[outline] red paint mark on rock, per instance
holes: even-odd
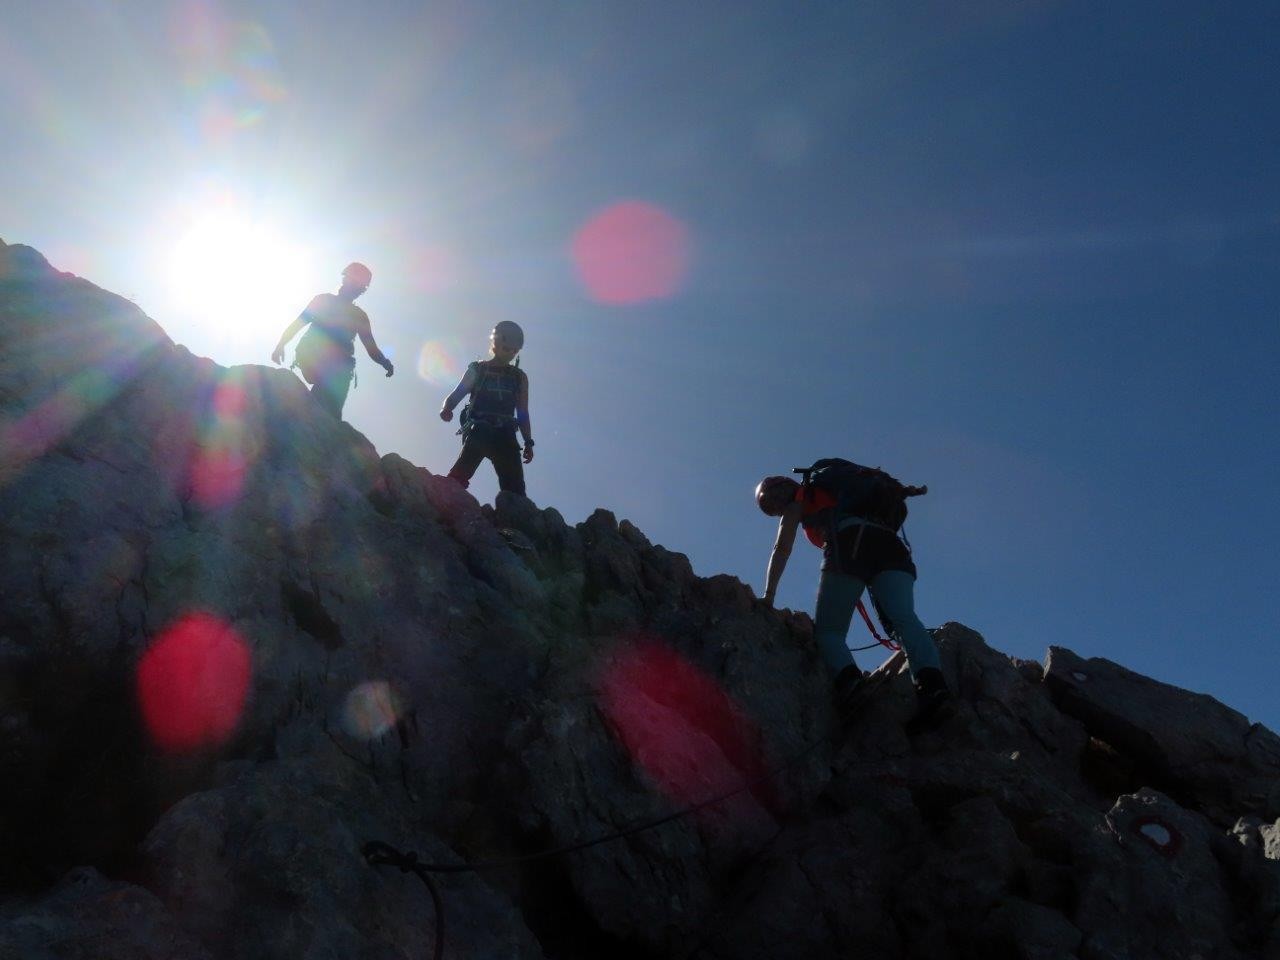
[[[1176,856],[1183,846],[1184,840],[1182,834],[1173,825],[1154,815],[1147,815],[1135,819],[1130,826],[1132,830],[1158,852],[1167,857]]]

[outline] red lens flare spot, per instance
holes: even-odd
[[[421,246],[409,256],[410,264],[409,279],[419,292],[431,294],[442,293],[458,285],[461,274],[461,265],[457,256],[450,248],[438,244]]]
[[[247,441],[245,418],[248,402],[246,391],[235,382],[223,382],[216,387],[210,399],[208,420],[193,451],[188,476],[189,489],[195,504],[204,509],[214,509],[228,505],[240,497],[251,459]]]
[[[190,486],[192,498],[201,508],[212,509],[230,504],[237,499],[243,485],[247,464],[245,457],[238,451],[216,443],[203,444],[197,451],[190,468]]]
[[[707,813],[742,820],[766,817],[778,805],[758,748],[758,730],[712,679],[671,649],[655,642],[641,642],[618,656],[601,677],[600,702],[606,719],[632,759],[674,803],[691,806],[750,783],[750,789],[707,809]]]
[[[136,675],[137,694],[145,727],[157,746],[169,753],[185,753],[221,745],[231,737],[239,722],[246,701],[251,671],[251,654],[247,645],[230,625],[207,613],[193,613],[180,618],[160,635],[141,658]]]
[[[687,275],[690,261],[690,242],[687,228],[676,218],[658,207],[639,201],[625,201],[613,205],[598,213],[579,229],[572,242],[571,253],[578,275],[590,296],[601,303],[622,305],[670,297],[680,289]]]
[[[216,387],[213,395],[212,404],[213,412],[218,421],[223,422],[230,420],[237,422],[243,418],[247,407],[247,395],[245,390],[239,385],[229,382],[223,382]]]

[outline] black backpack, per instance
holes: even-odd
[[[493,366],[484,361],[476,361],[477,379],[467,403],[463,407],[459,419],[459,432],[465,438],[478,426],[504,429],[516,426],[515,408],[516,400],[522,381],[518,360],[514,365]]]
[[[855,516],[885,526],[896,532],[901,528],[907,516],[906,496],[907,488],[895,478],[878,468],[863,466],[841,458],[824,458],[805,468],[795,468],[793,472],[801,474],[806,491],[812,488],[822,489],[836,500],[834,523]]]

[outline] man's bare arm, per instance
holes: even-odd
[[[373,336],[367,315],[362,314],[357,329],[357,333],[370,358],[385,369],[387,378],[394,374],[394,367],[390,360],[382,353]]]
[[[284,363],[284,348],[293,338],[311,319],[306,311],[286,327],[272,353],[272,361],[278,364]]]
[[[446,422],[452,420],[454,407],[473,389],[477,378],[477,373],[475,365],[471,364],[464,373],[458,385],[446,398],[440,411],[440,418]]]
[[[528,376],[521,371],[521,380],[516,402],[516,416],[518,426],[524,441],[524,462],[529,463],[533,457],[533,442],[531,434],[531,424],[528,406],[529,402],[529,389]]]
[[[793,547],[804,506],[798,503],[790,503],[780,517],[776,538],[767,567],[765,592],[763,598],[765,603],[772,606],[775,600],[777,588]]]

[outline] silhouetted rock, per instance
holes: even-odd
[[[1102,658],[1084,660],[1065,648],[1051,647],[1046,666],[1046,683],[1060,710],[1080,720],[1092,735],[1138,760],[1153,783],[1159,783],[1184,804],[1203,811],[1221,825],[1229,825],[1240,815],[1253,814],[1274,818],[1280,815],[1280,737],[1207,695],[1193,693],[1147,678]]]
[[[840,728],[806,615],[768,609],[733,577],[696,577],[688,561],[602,508],[577,525],[512,493],[484,508],[453,482],[374,449],[358,431],[317,409],[292,373],[255,366],[226,369],[186,352],[132,304],[52,268],[33,250],[0,244],[0,779],[0,957],[289,958],[333,956],[406,960],[430,955],[438,928],[429,892],[412,874],[366,865],[361,847],[377,839],[441,865],[475,864],[476,872],[439,875],[447,956],[736,960],[791,958],[1274,958],[1280,956],[1280,752],[1275,735],[1215,701],[1052,646],[1045,665],[1007,658],[959,623],[935,631],[957,709],[935,729],[908,733],[915,698],[899,656],[890,657],[857,691],[851,722]]]
[[[35,903],[19,898],[0,905],[0,960],[209,960],[213,955],[194,941],[154,895],[139,886],[108,880],[92,867],[82,867],[71,871]]]

